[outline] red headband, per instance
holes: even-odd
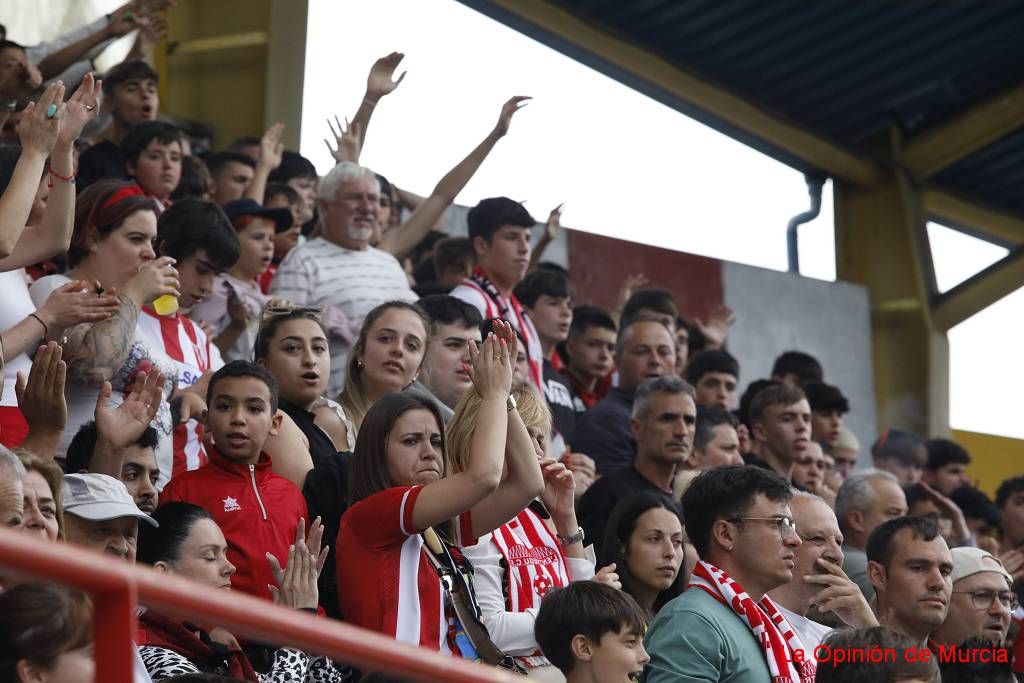
[[[137,184],[132,184],[121,188],[112,194],[104,203],[102,208],[107,209],[119,203],[125,199],[132,196],[146,196],[142,188]]]

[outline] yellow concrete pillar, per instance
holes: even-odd
[[[919,191],[898,167],[890,165],[877,185],[866,187],[837,179],[834,192],[837,278],[867,285],[872,311],[872,333],[878,428],[899,427],[927,436],[948,434],[948,343],[944,333],[934,331],[930,310],[930,297],[935,288],[923,209]],[[893,133],[879,145],[884,156],[899,144]]]

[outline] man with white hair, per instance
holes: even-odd
[[[15,454],[0,444],[0,526],[11,528],[19,528],[22,524],[24,512],[24,504],[23,481],[25,474],[25,468]]]
[[[321,235],[292,250],[280,265],[270,286],[270,296],[286,299],[296,304],[322,307],[323,320],[330,334],[331,368],[328,395],[336,395],[343,387],[347,358],[366,314],[379,304],[393,300],[414,301],[418,298],[411,289],[403,268],[394,256],[370,246],[379,208],[379,182],[372,171],[351,162],[341,162],[320,181],[317,203],[319,210]]]
[[[932,640],[941,645],[959,645],[970,639],[981,638],[1001,645],[1006,639],[1011,620],[1011,615],[1018,605],[1018,598],[1012,590],[1013,579],[1000,560],[987,551],[972,547],[957,547],[950,551],[953,559],[952,594],[946,619],[940,627],[932,633]]]
[[[844,568],[847,574],[860,588],[866,599],[870,601],[874,597],[875,591],[868,577],[867,540],[873,530],[885,521],[906,515],[908,510],[905,496],[895,475],[881,469],[869,468],[854,473],[846,479],[836,495],[835,511],[844,539],[843,551],[845,558]]]
[[[797,631],[805,648],[813,652],[831,631],[830,627],[808,619],[806,615],[813,605],[822,613],[833,613],[847,624],[856,628],[876,626],[877,622],[869,604],[857,586],[843,571],[844,555],[842,549],[844,538],[835,515],[825,500],[814,494],[795,490],[790,505],[797,532],[802,542],[794,551],[793,579],[768,593],[791,626]]]

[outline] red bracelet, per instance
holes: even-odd
[[[77,166],[70,175],[64,176],[56,172],[51,167],[48,171],[49,174],[47,187],[52,189],[54,186],[53,177],[55,177],[68,182],[72,184],[76,184]]]

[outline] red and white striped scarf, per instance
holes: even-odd
[[[751,630],[756,640],[761,644],[773,683],[814,683],[816,670],[813,654],[807,652],[796,632],[767,595],[756,604],[740,585],[721,569],[703,561],[699,561],[693,570],[688,588],[701,588],[720,602],[733,610]]]

